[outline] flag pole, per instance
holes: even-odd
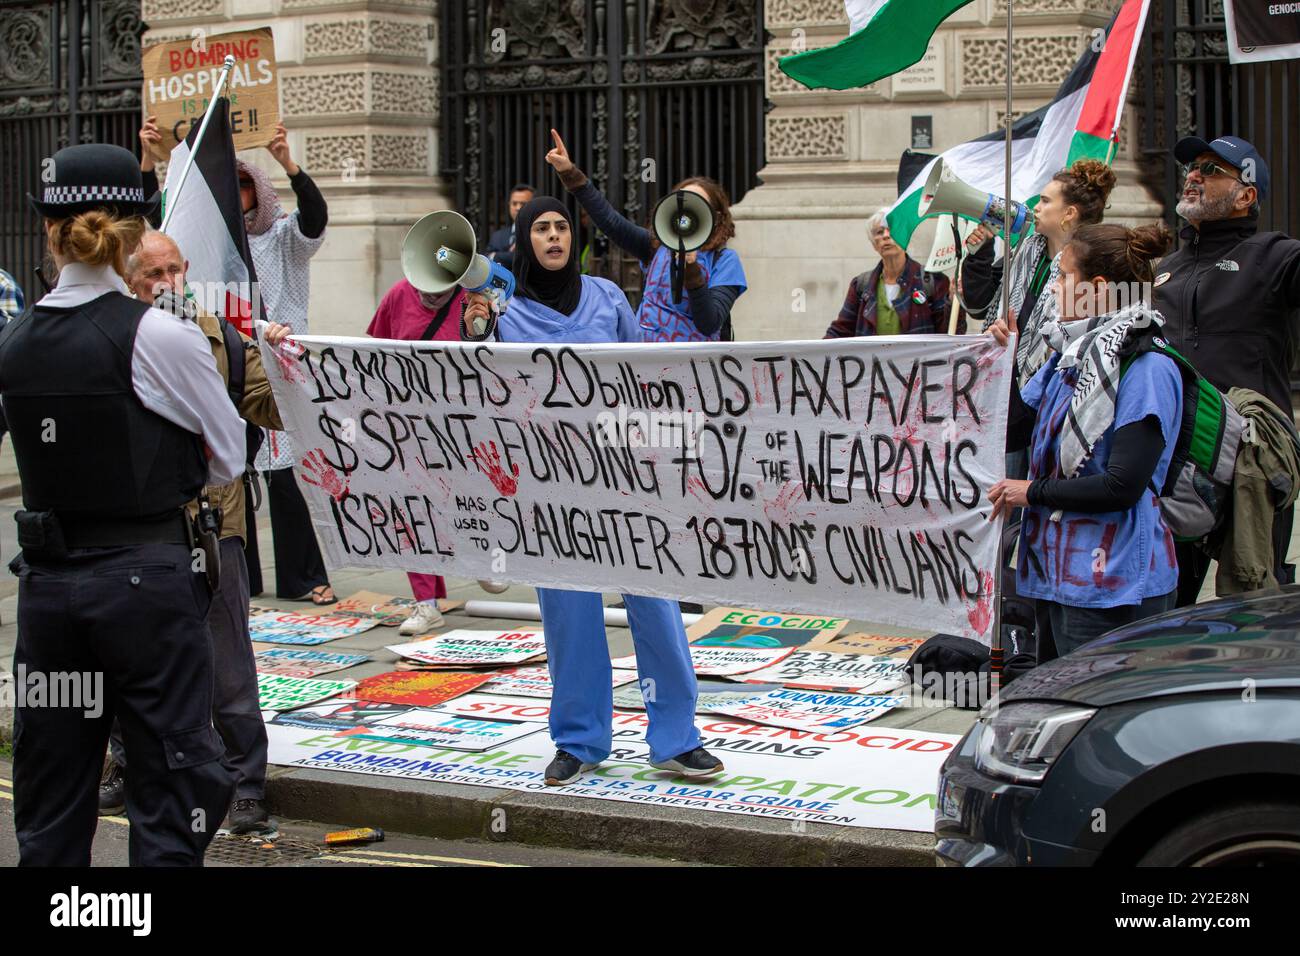
[[[1003,217],[1003,239],[1004,245],[1001,313],[1010,324],[1009,299],[1013,250],[1009,228],[1012,205],[1013,49],[1013,0],[1006,0],[1006,50],[1005,189]],[[997,561],[993,585],[992,641],[990,654],[991,692],[995,697],[1000,690],[1003,664],[1003,654],[1001,624],[1002,616],[1002,589],[1006,557],[1003,551],[1003,528],[1006,516],[1000,516],[997,522]]]
[[[224,60],[222,70],[198,130],[193,147],[190,151],[177,183],[174,195],[166,203],[164,218],[159,231],[165,232],[177,205],[177,202],[187,178],[194,164],[211,117],[213,108],[222,94],[230,73],[235,65],[235,57],[228,54]]]

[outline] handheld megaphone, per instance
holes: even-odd
[[[494,312],[501,313],[516,287],[513,272],[477,253],[477,240],[472,226],[462,215],[450,210],[441,210],[424,216],[411,227],[402,243],[401,262],[404,275],[417,290],[428,293],[440,293],[458,285],[469,291],[484,295],[491,299]],[[481,334],[485,326],[476,330]]]
[[[918,211],[922,217],[944,213],[954,213],[975,220],[1001,234],[1007,214],[1005,198],[974,188],[963,181],[941,160],[936,162],[922,190]],[[1009,235],[1019,235],[1031,220],[1028,206],[1012,200],[1007,231]]]
[[[674,303],[681,298],[686,253],[699,249],[708,241],[714,226],[714,213],[708,201],[698,194],[685,190],[678,190],[664,198],[657,204],[653,218],[654,233],[661,243],[673,253],[672,272],[672,293]]]

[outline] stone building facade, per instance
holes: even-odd
[[[401,239],[416,217],[450,205],[436,169],[438,127],[437,0],[142,0],[142,18],[149,28],[142,41],[146,44],[191,36],[196,29],[216,33],[271,25],[279,67],[282,115],[294,157],[319,184],[331,207],[327,239],[312,263],[311,327],[321,334],[362,334],[381,296],[400,275],[399,254]],[[287,208],[292,208],[292,194],[281,169],[264,149],[243,155],[274,174]]]
[[[894,198],[899,155],[912,144],[913,117],[930,117],[935,152],[987,132],[1004,121],[1005,5],[997,0],[973,0],[940,28],[921,64],[860,91],[807,91],[780,72],[775,61],[790,50],[834,44],[848,33],[842,0],[765,0],[766,88],[772,107],[766,118],[766,164],[761,181],[736,207],[736,245],[751,285],[734,310],[737,336],[749,339],[819,338],[835,314],[851,277],[875,263],[863,225],[872,211]],[[449,206],[449,191],[438,175],[438,3],[455,0],[144,0],[145,43],[188,36],[196,29],[219,32],[271,24],[280,65],[282,107],[295,157],[318,180],[331,206],[329,238],[313,263],[311,309],[315,332],[360,335],[383,291],[399,277],[398,253],[405,230],[420,214]],[[1094,30],[1105,25],[1119,0],[1016,0],[1015,69],[1017,115],[1049,100]],[[1160,208],[1137,183],[1133,136],[1126,132],[1115,165],[1122,183],[1112,198],[1110,216],[1124,220],[1153,219]],[[933,231],[924,228],[913,241],[912,253],[924,257]],[[255,160],[280,173],[264,151]]]

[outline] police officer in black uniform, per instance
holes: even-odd
[[[1165,333],[1172,345],[1221,391],[1242,386],[1259,392],[1285,411],[1291,411],[1290,365],[1296,342],[1295,322],[1300,312],[1300,242],[1282,233],[1258,231],[1259,201],[1268,194],[1269,167],[1253,145],[1235,136],[1221,136],[1209,141],[1192,135],[1177,142],[1173,154],[1184,170],[1184,184],[1176,209],[1187,224],[1179,233],[1181,247],[1157,264],[1153,303],[1166,320]],[[1195,603],[1211,560],[1193,544],[1179,544],[1176,549],[1179,568],[1178,607]],[[1278,584],[1291,583],[1294,569],[1285,562],[1295,513],[1293,507],[1276,515],[1272,531]]]
[[[97,820],[97,788],[109,727],[116,714],[133,759],[125,806],[131,824],[129,854],[132,865],[199,865],[229,803],[234,781],[212,722],[213,664],[205,617],[212,596],[195,529],[183,507],[206,485],[229,482],[244,469],[244,428],[225,391],[205,337],[197,325],[128,296],[122,272],[158,199],[145,200],[138,163],[129,151],[109,145],[79,145],[60,150],[53,159],[53,179],[31,203],[44,220],[50,252],[60,270],[58,286],[6,329],[0,340],[0,397],[11,431],[23,489],[24,509],[16,515],[21,553],[9,566],[20,577],[15,672],[20,682],[14,745],[14,810],[21,865],[88,866]]]

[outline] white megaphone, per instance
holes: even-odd
[[[685,190],[677,190],[660,201],[656,206],[653,218],[654,233],[661,243],[673,253],[672,272],[672,294],[674,303],[681,298],[683,277],[686,254],[700,248],[708,241],[714,226],[714,213],[708,201],[698,194]]]
[[[945,213],[954,213],[977,221],[998,233],[1002,232],[1004,220],[1007,216],[1005,198],[974,188],[963,181],[941,160],[936,162],[921,192],[919,211],[921,217]],[[1020,235],[1031,220],[1028,206],[1012,200],[1007,231],[1009,235]]]
[[[417,290],[428,293],[440,293],[458,285],[470,292],[480,293],[491,299],[494,311],[501,313],[514,292],[515,284],[513,273],[501,265],[477,253],[477,240],[472,226],[462,215],[450,210],[441,210],[422,217],[411,227],[402,243],[401,262],[404,275]],[[476,330],[480,335],[487,327],[482,319],[476,321]]]

